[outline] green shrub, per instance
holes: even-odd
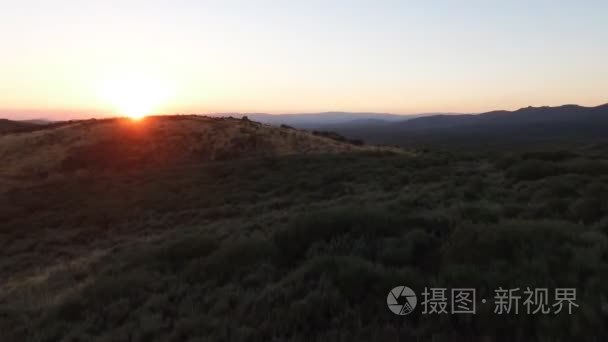
[[[607,237],[608,235],[608,217],[604,217],[603,219],[598,222],[596,226],[598,230],[605,234]]]
[[[597,221],[604,217],[608,213],[607,208],[605,202],[598,198],[580,198],[574,202],[570,205],[569,210],[571,216],[574,220],[586,223],[592,223]]]
[[[570,199],[559,197],[554,197],[541,200],[535,199],[535,203],[529,208],[530,216],[533,218],[547,219],[552,218],[568,218],[568,211],[571,204],[572,203]]]
[[[239,277],[244,275],[242,271],[253,265],[260,265],[266,262],[271,263],[277,258],[277,252],[275,246],[269,241],[258,238],[242,238],[235,241],[224,243],[208,256],[190,265],[185,272],[187,280],[199,282],[203,281],[216,280],[222,283],[229,281],[234,277]]]
[[[499,169],[507,169],[512,166],[517,164],[522,161],[521,160],[520,156],[512,153],[508,153],[510,154],[500,154],[499,156],[495,158],[494,163],[495,167]]]
[[[489,225],[465,225],[455,230],[444,246],[443,256],[446,263],[454,265],[473,265],[481,272],[486,275],[488,281],[512,280],[541,279],[558,282],[569,278],[576,269],[570,265],[574,254],[572,248],[579,246],[583,243],[580,236],[584,231],[584,227],[562,221],[524,221],[518,220]]]
[[[563,198],[566,197],[573,197],[577,195],[581,185],[586,181],[579,176],[571,175],[562,175],[557,177],[551,177],[547,178],[542,181],[537,183],[538,189],[534,195],[539,200],[557,197]]]
[[[146,295],[146,291],[155,283],[158,275],[144,270],[140,270],[121,274],[105,274],[94,280],[96,281],[82,291],[82,298],[89,310],[99,309],[112,302],[117,301],[123,298],[128,298],[132,303],[142,298]]]
[[[335,208],[313,212],[298,218],[287,228],[274,234],[273,240],[286,261],[292,262],[303,256],[312,244],[316,242],[327,241],[339,236],[350,234],[353,238],[362,237],[373,239],[378,236],[393,235],[403,229],[403,224],[395,213],[391,213],[381,209],[364,209],[346,207],[342,208]]]
[[[521,158],[525,160],[530,159],[534,159],[554,162],[558,162],[575,158],[579,155],[571,151],[561,150],[557,151],[542,151],[528,152],[521,154]]]
[[[181,237],[179,240],[171,242],[157,248],[153,253],[156,261],[164,264],[168,264],[173,267],[177,267],[185,265],[191,260],[207,256],[217,248],[217,241],[209,236],[188,236],[186,237]]]
[[[575,173],[588,175],[595,176],[604,175],[608,174],[608,161],[602,160],[591,159],[583,158],[577,158],[564,163],[563,164],[564,169],[571,173]]]
[[[461,220],[466,222],[467,221],[475,223],[484,223],[498,222],[498,221],[502,215],[502,207],[498,204],[485,201],[480,202],[466,203],[462,203],[453,207],[452,210],[456,213],[455,215]]]
[[[379,241],[378,246],[378,260],[385,265],[400,267],[406,265],[414,267],[422,264],[434,260],[432,256],[438,244],[434,237],[422,229],[414,229],[397,238],[395,237],[386,238]]]
[[[516,180],[521,181],[535,180],[560,174],[562,171],[557,163],[537,160],[526,160],[511,166],[507,171],[507,176]]]

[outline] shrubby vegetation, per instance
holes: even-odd
[[[327,131],[313,131],[312,133],[315,135],[324,137],[332,139],[340,142],[344,142],[355,145],[363,145],[363,141],[359,139],[350,139],[346,137],[335,132]],[[284,124],[282,127],[285,126]]]
[[[516,151],[505,153],[481,154],[429,150],[410,155],[375,153],[284,157],[218,162],[143,173],[83,174],[51,181],[43,186],[2,194],[0,276],[10,282],[0,293],[0,330],[5,341],[186,341],[193,340],[260,341],[478,340],[540,341],[597,340],[608,335],[608,171],[603,154],[594,150]],[[496,316],[490,306],[480,307],[476,316],[422,316],[419,310],[405,317],[394,316],[385,305],[387,291],[398,285],[408,285],[420,294],[424,287],[476,287],[480,297],[491,298],[496,287],[577,287],[579,309],[572,315],[526,316]]]

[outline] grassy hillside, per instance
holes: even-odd
[[[169,116],[165,117],[150,117],[138,122],[127,119],[115,119],[74,121],[53,124],[28,133],[0,135],[0,157],[5,165],[0,171],[0,182],[31,180],[41,180],[75,171],[89,171],[96,172],[140,170],[145,168],[157,169],[207,161],[317,153],[337,153],[353,151],[378,150],[371,146],[357,146],[345,140],[333,139],[299,130],[268,126],[247,120],[198,116]]]
[[[405,153],[346,145],[301,132],[285,130],[295,140],[305,136],[317,149],[296,143],[275,147],[280,153],[264,154],[251,158],[204,158],[166,165],[158,161],[124,164],[83,158],[74,164],[55,163],[44,180],[6,189],[0,195],[0,280],[0,329],[4,341],[184,341],[207,340],[238,341],[298,341],[441,340],[530,341],[589,340],[608,336],[608,197],[608,156],[602,147],[590,146],[561,150],[540,150],[486,154],[433,150]],[[419,309],[408,316],[395,316],[386,307],[386,294],[395,286],[407,285],[420,294],[424,287],[476,287],[480,297],[491,299],[497,287],[575,287],[578,291],[578,310],[571,315],[494,315],[492,305],[478,306],[478,315],[422,315]],[[269,128],[239,121],[232,130],[264,130]],[[150,145],[135,142],[134,154],[148,156]],[[69,125],[57,140],[77,142]],[[80,155],[68,149],[55,152],[66,158]],[[237,153],[251,153],[252,145],[236,146]],[[88,134],[101,134],[105,125],[84,130]],[[201,132],[201,138],[221,134],[221,129]],[[159,159],[176,157],[170,150]],[[125,137],[119,145],[130,151]],[[209,137],[199,148],[214,143]],[[189,141],[187,135],[174,141]]]
[[[10,133],[28,131],[37,127],[38,125],[33,123],[21,121],[16,121],[4,119],[0,119],[0,134],[6,134]]]

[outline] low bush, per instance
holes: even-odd
[[[239,277],[243,275],[243,271],[252,265],[259,265],[266,262],[271,263],[277,259],[277,252],[275,246],[269,241],[258,238],[242,238],[235,241],[224,243],[206,258],[201,259],[197,262],[190,264],[185,273],[188,280],[198,282],[211,281],[216,280],[223,283],[233,279],[233,277]]]
[[[523,181],[536,180],[556,175],[562,173],[559,165],[553,162],[542,161],[538,160],[526,160],[510,166],[507,172],[507,176],[519,181]]]
[[[288,228],[275,233],[273,238],[279,250],[286,261],[293,262],[304,255],[310,246],[315,242],[328,241],[338,236],[349,234],[354,237],[363,237],[372,239],[378,236],[393,235],[404,229],[404,221],[399,219],[399,216],[381,209],[363,209],[351,207],[335,208],[313,212],[298,218]]]

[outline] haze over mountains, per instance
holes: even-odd
[[[213,116],[233,116],[240,117],[247,116],[250,120],[276,126],[285,125],[300,129],[336,132],[350,139],[360,139],[367,143],[378,144],[405,145],[412,143],[425,143],[478,142],[490,139],[493,143],[581,138],[588,139],[602,138],[608,134],[608,104],[592,107],[586,107],[570,104],[556,107],[528,107],[513,111],[501,110],[478,114],[433,114],[401,115],[386,113],[362,113],[334,112],[291,114],[272,114],[258,113],[236,114],[217,114]],[[0,132],[34,130],[39,128],[31,122],[3,120],[0,124]],[[37,124],[43,123],[38,120]]]
[[[586,107],[575,105],[566,105],[555,107],[528,107],[513,111],[495,111],[479,114],[450,114],[424,115],[416,117],[399,117],[400,119],[390,116],[370,117],[339,122],[320,122],[313,127],[303,127],[296,124],[295,127],[333,131],[353,139],[360,139],[368,143],[405,145],[410,143],[445,142],[478,142],[491,140],[492,143],[579,138],[592,139],[601,138],[608,134],[608,104],[592,107]],[[284,115],[272,119],[277,123],[287,123]]]
[[[605,115],[608,111],[608,104],[595,107],[584,107],[576,105],[565,105],[557,107],[551,107],[547,106],[539,107],[528,107],[513,111],[495,111],[474,115],[439,115],[410,121],[405,126],[409,129],[426,129],[449,128],[464,126],[481,125],[491,126],[502,125],[515,125],[526,124],[572,122],[596,121],[608,122],[608,117]]]
[[[2,133],[15,132],[32,128],[34,124],[22,121],[16,121],[5,119],[0,119],[0,134]]]
[[[390,123],[399,122],[425,116],[437,115],[437,113],[430,113],[406,115],[387,113],[361,112],[323,112],[321,113],[305,113],[283,114],[252,113],[235,115],[239,117],[246,116],[252,120],[268,124],[277,125],[283,124],[303,129],[317,129],[335,125],[361,125],[377,123]]]

